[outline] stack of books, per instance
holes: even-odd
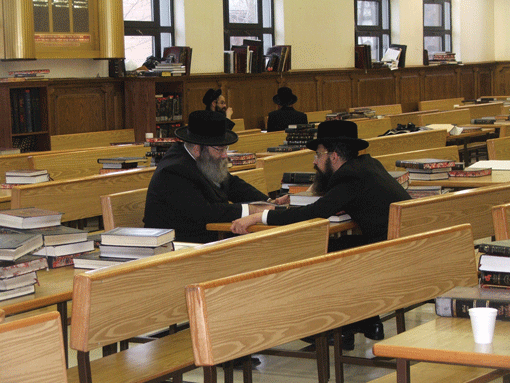
[[[96,161],[102,165],[102,169],[100,169],[100,174],[105,174],[113,172],[117,172],[136,168],[141,167],[140,163],[147,161],[145,157],[117,157],[115,158],[101,158]]]
[[[31,294],[35,292],[35,285],[37,282],[37,271],[48,268],[48,264],[46,259],[41,257],[26,254],[12,261],[0,260],[0,301],[25,295]],[[16,236],[16,242],[22,239],[18,236]],[[4,243],[3,238],[1,243]]]
[[[144,144],[145,147],[150,147],[150,151],[146,153],[146,156],[151,158],[150,166],[157,166],[157,165],[161,159],[165,154],[172,144],[176,142],[181,142],[181,140],[175,137],[166,137],[164,138],[147,138]]]
[[[486,288],[497,288],[510,289],[510,240],[501,240],[499,241],[495,241],[483,243],[479,245],[478,249],[481,254],[479,264],[480,282],[480,286]]]
[[[229,164],[231,166],[240,166],[244,165],[255,164],[256,162],[256,157],[255,153],[247,153],[227,152]]]
[[[162,77],[173,76],[181,76],[186,74],[186,67],[181,63],[163,62],[159,62],[152,71],[155,72],[160,73]]]
[[[431,52],[428,56],[429,65],[455,64],[459,64],[456,60],[456,54],[452,52]]]
[[[15,186],[22,185],[32,184],[44,182],[49,182],[50,178],[47,170],[23,169],[18,170],[10,170],[5,172],[5,176],[6,182],[2,184],[2,188],[11,188]]]
[[[306,149],[306,144],[310,141],[316,138],[317,134],[317,129],[314,124],[293,124],[295,125],[290,125],[284,130],[287,134],[286,138],[283,143],[283,144],[276,147],[271,147],[267,148],[267,152],[288,152],[297,150]]]
[[[137,259],[144,258],[176,250],[173,241],[175,237],[174,229],[139,228],[127,227],[118,227],[102,234],[98,252],[91,253],[80,256],[75,260],[75,268],[84,268],[91,269],[113,265]]]
[[[183,107],[182,102],[182,98],[179,94],[175,93],[176,94],[158,94],[155,96],[156,104],[156,122],[165,122],[178,121],[182,120],[182,111]]]
[[[290,194],[307,191],[308,189],[313,183],[315,175],[315,172],[285,172],[282,177],[280,193],[281,195],[286,194]]]
[[[407,170],[405,171],[390,171],[388,172],[403,188],[407,190],[409,187],[409,182],[410,174]]]
[[[449,173],[455,165],[455,161],[443,159],[423,158],[410,160],[396,160],[396,167],[404,167],[410,173],[409,178],[411,180],[434,180],[449,179]]]
[[[442,186],[436,185],[425,185],[423,186],[409,186],[407,189],[408,194],[414,199],[417,198],[421,198],[426,197],[443,194],[445,192],[450,190],[448,189],[443,190]]]

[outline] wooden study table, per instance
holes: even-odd
[[[457,188],[473,188],[485,186],[491,186],[500,184],[510,182],[510,170],[493,170],[491,175],[479,177],[449,177],[448,179],[436,180],[410,180],[410,186],[437,186]]]
[[[451,135],[447,136],[447,145],[457,145],[462,146],[462,150],[464,162],[467,166],[469,162],[469,144],[473,142],[486,142],[487,139],[493,138],[497,138],[498,135],[494,126],[495,125],[488,125],[492,127],[483,127],[479,125],[464,125],[467,126],[472,126],[481,127],[481,130],[468,131],[464,132],[459,135]]]
[[[0,189],[0,210],[5,210],[10,209],[11,203],[12,190],[10,189]]]
[[[410,382],[409,361],[412,360],[493,368],[510,369],[510,322],[497,321],[492,345],[479,345],[474,343],[470,320],[466,318],[451,318],[439,317],[432,321],[401,333],[395,336],[377,343],[373,347],[373,352],[375,356],[397,358],[397,383]]]

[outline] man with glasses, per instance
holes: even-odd
[[[189,125],[175,131],[175,135],[185,142],[172,145],[160,162],[149,184],[146,201],[144,221],[145,227],[175,229],[176,240],[203,243],[217,240],[217,233],[206,231],[206,224],[214,222],[229,222],[241,217],[262,210],[262,206],[248,205],[244,202],[267,201],[269,197],[236,176],[232,176],[228,171],[228,162],[227,155],[228,145],[235,143],[238,139],[237,134],[228,129],[229,121],[220,113],[202,110],[193,112],[189,116]]]
[[[235,233],[245,234],[248,227],[258,222],[262,222],[269,225],[283,225],[319,217],[326,218],[344,210],[356,222],[361,230],[362,235],[349,235],[330,240],[329,251],[335,251],[376,242],[387,239],[387,234],[390,203],[410,199],[409,194],[385,169],[380,162],[367,154],[359,155],[358,151],[368,148],[368,142],[358,138],[357,126],[353,121],[339,120],[321,122],[318,128],[317,138],[307,143],[309,149],[316,151],[314,166],[316,173],[312,191],[323,196],[311,205],[287,209],[259,212],[233,222],[231,230]],[[350,331],[344,328],[343,349],[354,349],[354,332],[362,332],[371,339],[382,339],[384,335],[382,324],[377,316],[350,327]]]
[[[207,91],[202,100],[205,105],[205,110],[209,110],[218,112],[224,114],[230,120],[233,113],[233,108],[227,106],[225,98],[222,94],[222,90],[220,89],[215,90],[211,88]]]

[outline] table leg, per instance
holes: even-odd
[[[410,383],[410,364],[409,360],[403,359],[398,359],[396,360],[397,368],[397,383]]]
[[[66,368],[70,367],[69,366],[68,345],[68,331],[67,314],[68,316],[67,309],[67,302],[60,302],[58,303],[57,304],[57,310],[60,314],[61,318],[61,322],[63,334],[63,339],[64,347],[66,362]]]

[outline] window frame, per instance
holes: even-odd
[[[153,56],[160,60],[162,59],[162,53],[164,48],[161,41],[161,33],[170,33],[171,37],[171,46],[175,46],[175,15],[174,0],[167,0],[170,8],[170,26],[161,26],[160,0],[151,0],[153,9],[153,21],[138,21],[124,20],[124,36],[152,36],[154,40],[154,47]]]
[[[359,37],[378,37],[380,49],[379,53],[379,57],[376,58],[372,57],[372,59],[381,60],[384,54],[384,47],[383,43],[384,35],[388,35],[388,48],[391,44],[391,4],[390,0],[366,0],[364,1],[370,2],[374,2],[379,4],[378,15],[379,24],[375,26],[358,25],[358,0],[355,0],[354,1],[354,13],[355,35],[355,45],[359,45],[358,40]],[[383,28],[383,1],[387,1],[388,13],[388,18],[387,22],[388,28]],[[360,2],[365,0],[359,0]]]
[[[441,37],[443,51],[448,52],[452,50],[453,45],[452,22],[452,4],[451,0],[423,0],[423,49],[427,49],[425,45],[425,37]],[[442,7],[441,26],[436,26],[432,27],[428,26],[425,26],[425,4],[440,4]],[[449,15],[450,20],[449,21],[450,29],[446,29],[445,24],[446,19],[445,10],[445,3],[449,3],[450,10]],[[446,50],[446,37],[448,34],[450,37],[450,50]]]
[[[275,41],[274,14],[274,0],[270,0],[271,14],[271,27],[263,27],[263,0],[256,0],[257,4],[257,23],[231,23],[229,20],[230,11],[229,4],[229,0],[223,0],[224,22],[224,50],[231,50],[230,41],[231,36],[243,36],[247,38],[251,36],[255,37],[262,41],[264,35],[271,35],[271,42],[270,46],[273,46]]]

